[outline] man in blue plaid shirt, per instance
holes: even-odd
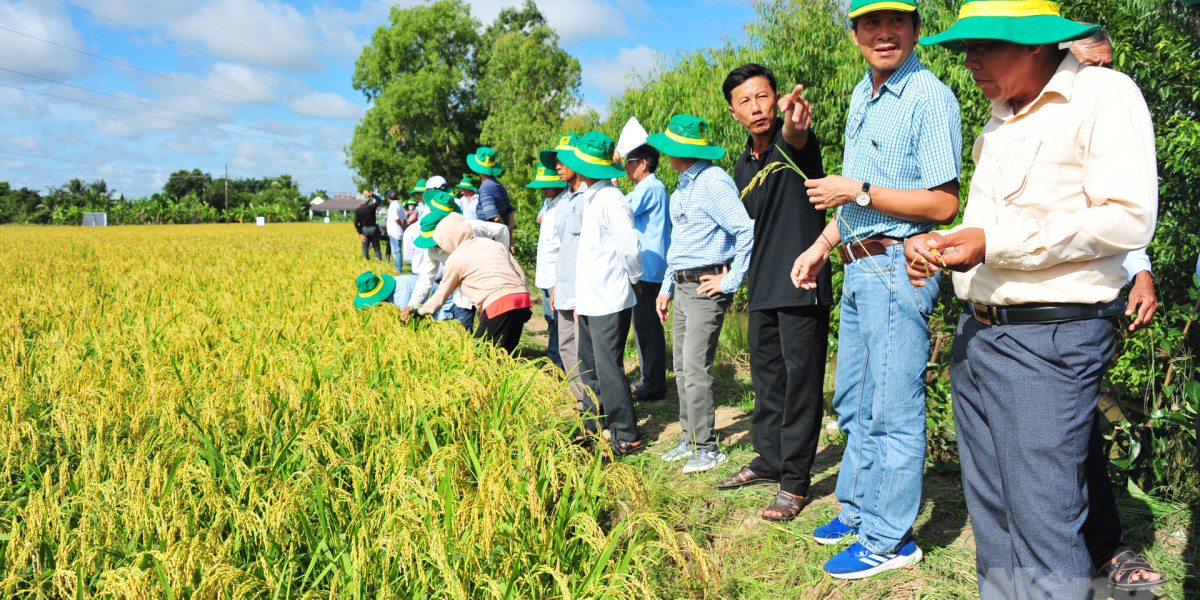
[[[923,376],[928,358],[930,333],[927,322],[938,294],[938,279],[931,277],[923,288],[908,285],[902,240],[953,220],[958,212],[962,146],[959,104],[951,91],[920,63],[914,51],[921,26],[915,0],[852,0],[850,11],[852,37],[871,68],[852,93],[845,132],[843,175],[806,181],[810,200],[817,209],[837,209],[837,213],[815,244],[797,258],[791,276],[798,287],[816,286],[815,276],[838,241],[845,272],[840,309],[839,346],[833,404],[840,428],[848,434],[836,488],[841,511],[837,518],[813,531],[817,543],[831,544],[857,538],[848,548],[825,563],[825,571],[837,578],[857,579],[918,562],[923,555],[912,539],[912,527],[920,506],[925,450],[925,400]]]
[[[673,359],[679,399],[682,438],[677,446],[663,455],[663,460],[670,462],[689,459],[683,468],[684,473],[709,471],[728,459],[717,447],[715,432],[715,411],[710,372],[725,314],[746,273],[753,244],[753,224],[740,200],[735,183],[725,171],[711,162],[724,156],[724,149],[708,142],[708,122],[690,115],[675,115],[665,131],[651,136],[646,141],[669,158],[671,168],[680,172],[680,185],[670,197],[669,214],[672,225],[672,236],[663,283],[656,304],[660,319],[666,321],[668,314],[667,304],[674,294]]]

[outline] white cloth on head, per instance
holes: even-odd
[[[426,182],[425,186],[427,190],[442,188],[447,185],[447,181],[441,176],[436,175],[429,178]]]
[[[628,153],[647,142],[648,134],[635,117],[630,117],[623,128],[616,145],[616,150],[619,156],[623,159]]]

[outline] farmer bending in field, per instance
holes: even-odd
[[[963,2],[957,22],[947,31],[920,41],[966,51],[964,65],[991,104],[990,118],[972,147],[976,166],[961,227],[914,237],[904,245],[914,286],[942,268],[952,270],[955,292],[966,303],[952,350],[951,381],[964,492],[977,546],[977,571],[981,598],[1092,598],[1093,565],[1083,528],[1088,511],[1086,459],[1101,382],[1114,351],[1114,316],[1127,310],[1118,295],[1127,278],[1121,265],[1125,255],[1151,241],[1157,212],[1157,176],[1154,132],[1149,109],[1133,80],[1112,70],[1084,66],[1059,44],[1090,35],[1096,28],[1061,18],[1056,2]],[[1129,572],[1148,569],[1144,561]]]
[[[717,446],[711,369],[726,312],[747,271],[754,242],[753,225],[738,197],[738,191],[731,177],[713,162],[725,156],[724,148],[710,143],[708,122],[695,116],[680,114],[672,117],[665,132],[649,135],[647,142],[668,158],[670,167],[680,174],[678,188],[670,195],[668,212],[672,223],[672,240],[666,258],[666,267],[655,307],[662,322],[667,320],[669,303],[674,296],[673,352],[682,436],[676,447],[663,455],[662,459],[669,462],[687,459],[682,471],[688,473],[710,471],[726,461],[727,457]]]
[[[394,276],[383,274],[377,275],[370,270],[359,275],[356,280],[357,294],[354,300],[355,307],[360,309],[367,308],[383,303],[389,303],[402,308],[408,305],[417,282],[417,276],[410,274]],[[447,301],[441,308],[435,316],[435,320],[447,320],[453,318],[451,310],[453,306],[452,301]]]
[[[438,223],[448,215],[461,212],[454,200],[446,192],[439,190],[428,190],[423,194],[430,212],[420,220],[420,233],[413,242],[419,253],[425,253],[413,260],[413,271],[420,277],[409,306],[415,308],[423,303],[429,295],[449,255],[436,244],[433,236]],[[492,239],[507,246],[509,242],[507,227],[501,224],[481,221],[469,221],[475,237]],[[454,296],[455,306],[455,317],[469,333],[474,330],[475,307],[465,295],[456,292]]]
[[[434,314],[455,288],[460,288],[463,294],[475,305],[481,307],[479,326],[475,333],[476,338],[491,342],[511,353],[519,342],[523,326],[531,317],[531,302],[524,273],[507,249],[507,245],[487,238],[476,238],[472,230],[472,224],[460,214],[450,214],[441,219],[432,235],[437,247],[449,255],[444,266],[442,286],[416,313],[423,316]],[[414,309],[404,308],[401,318],[406,322]]]
[[[814,541],[823,544],[854,543],[824,564],[825,571],[836,578],[859,579],[920,561],[923,555],[911,536],[920,505],[925,459],[925,373],[930,343],[928,320],[937,299],[938,279],[931,277],[926,287],[912,288],[904,274],[903,240],[954,220],[959,208],[959,178],[962,150],[960,111],[955,95],[922,64],[914,51],[921,24],[915,0],[853,0],[850,7],[852,37],[870,68],[851,95],[845,132],[842,174],[805,181],[810,202],[818,209],[837,209],[836,215],[813,245],[796,259],[792,279],[795,286],[812,290],[835,242],[844,266],[833,408],[847,437],[835,492],[842,509],[834,520],[813,530]]]

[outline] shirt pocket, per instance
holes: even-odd
[[[1031,173],[1043,144],[1041,140],[1023,138],[1014,142],[1005,159],[1000,164],[999,172],[995,183],[994,196],[1011,205],[1025,207],[1038,201],[1037,195],[1027,193]]]
[[[580,213],[572,212],[565,217],[564,228],[567,233],[574,236],[578,236],[580,234],[582,227],[582,214]]]

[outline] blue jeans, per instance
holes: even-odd
[[[924,288],[913,287],[906,276],[902,244],[890,246],[885,253],[856,260],[846,266],[841,307],[838,355],[833,406],[838,415],[838,426],[848,434],[835,492],[841,506],[840,520],[846,525],[859,528],[859,542],[874,553],[894,553],[911,538],[912,526],[919,511],[925,452],[925,393],[923,376],[928,358],[930,334],[927,322],[938,293],[938,276],[927,280]]]
[[[402,238],[388,236],[392,257],[394,261],[394,265],[398,273],[403,273],[403,263]]]
[[[465,309],[453,304],[453,300],[451,300],[452,310],[451,309],[452,317],[456,320],[465,328],[468,333],[473,333],[475,326],[475,309]]]
[[[547,351],[547,357],[550,361],[561,369],[563,369],[563,364],[559,349],[559,341],[556,311],[550,309],[549,289],[542,289],[542,307],[547,325],[548,342]]]

